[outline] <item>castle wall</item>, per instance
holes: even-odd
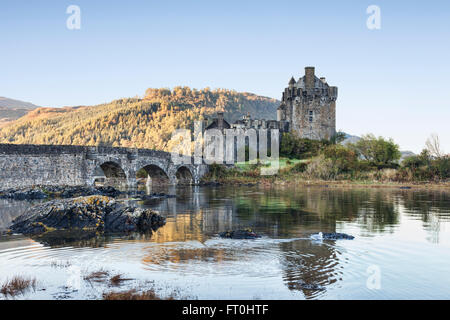
[[[293,112],[292,121],[293,125],[292,130],[293,133],[302,138],[307,138],[316,140],[329,139],[336,133],[335,114],[335,101],[330,101],[324,104],[319,98],[310,100],[295,102],[292,108]]]

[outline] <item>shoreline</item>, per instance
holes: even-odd
[[[446,190],[450,191],[450,181],[442,182],[390,182],[368,181],[335,180],[286,180],[265,178],[244,180],[233,178],[225,178],[221,179],[204,181],[201,185],[246,186],[274,186],[291,187],[296,186],[330,188],[387,188],[409,190]]]
[[[256,186],[265,188],[268,187],[303,187],[344,189],[361,188],[375,189],[378,188],[408,190],[435,190],[450,191],[450,181],[440,182],[431,182],[427,181],[421,182],[385,182],[379,181],[349,180],[312,180],[296,179],[293,177],[285,179],[273,176],[272,177],[238,176],[236,177],[210,178],[200,182],[197,186],[202,187],[237,186],[246,186],[251,187]],[[0,190],[0,199],[25,200],[32,200],[39,199],[43,200],[72,198],[81,196],[102,195],[117,198],[121,195],[135,195],[138,200],[144,200],[160,198],[172,198],[177,196],[163,193],[154,193],[147,195],[141,191],[120,191],[111,186],[107,187],[77,186],[49,186],[37,185],[39,186],[27,187],[11,188]]]

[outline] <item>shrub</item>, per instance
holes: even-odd
[[[298,162],[290,168],[290,171],[296,173],[301,173],[305,171],[308,165],[308,162]]]
[[[337,174],[335,168],[331,159],[327,159],[324,155],[320,155],[312,160],[307,166],[303,176],[308,179],[312,179],[331,180],[336,178]]]
[[[405,159],[402,163],[402,167],[400,170],[402,176],[410,175],[412,180],[417,180],[422,181],[431,180],[436,181],[450,179],[450,156],[432,157],[429,152],[429,151],[425,149],[417,156],[412,156]]]
[[[344,132],[340,131],[337,132],[332,136],[330,140],[331,144],[339,144],[345,140],[346,138],[346,134]]]
[[[214,163],[209,166],[209,170],[207,176],[214,179],[218,179],[226,177],[227,173],[227,168],[223,165]]]
[[[357,164],[358,166],[358,171],[363,172],[368,172],[373,170],[377,170],[378,168],[372,162],[365,160],[359,160]]]
[[[335,168],[338,173],[344,173],[351,172],[358,169],[358,157],[356,153],[352,150],[344,146],[340,145],[331,145],[326,147],[323,153],[325,157],[331,160]]]
[[[375,176],[378,181],[389,182],[399,181],[398,172],[397,170],[388,168],[386,169],[384,169],[376,171]]]
[[[396,162],[400,159],[401,155],[398,145],[394,143],[392,139],[386,140],[382,137],[376,138],[374,135],[370,134],[368,135],[364,135],[360,140],[353,144],[348,144],[349,148],[353,149],[357,154],[359,156],[375,165],[379,168],[394,167],[396,166]]]
[[[248,169],[244,170],[241,174],[246,175],[244,176],[251,177],[255,178],[259,176],[260,176],[260,172],[261,164],[251,164]]]
[[[330,145],[330,142],[326,140],[320,140],[322,141],[299,138],[294,135],[290,133],[283,133],[281,138],[280,149],[280,155],[285,157],[301,159],[312,157],[318,155],[319,151],[325,147],[325,146]]]
[[[283,168],[279,171],[280,175],[288,175],[305,172],[306,169],[309,163],[310,162],[298,162],[291,166],[287,166]]]
[[[431,166],[431,170],[434,174],[436,179],[436,177],[443,180],[450,178],[450,157],[448,156],[444,156],[432,161]]]

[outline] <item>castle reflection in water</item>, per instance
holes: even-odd
[[[281,239],[276,243],[261,244],[261,248],[248,250],[248,255],[256,255],[253,260],[258,264],[258,255],[264,253],[264,246],[269,250],[274,250],[274,244],[279,252],[277,256],[282,269],[284,283],[289,289],[302,291],[306,298],[318,295],[330,285],[343,279],[344,261],[340,261],[342,248],[332,241],[326,244],[305,240],[310,234],[318,232],[339,232],[342,224],[354,226],[361,236],[371,236],[384,233],[393,234],[400,223],[401,214],[413,220],[421,220],[429,241],[435,243],[439,241],[440,223],[450,221],[450,198],[448,192],[438,191],[418,191],[391,189],[342,189],[324,188],[288,189],[272,188],[205,188],[191,187],[176,190],[177,198],[156,201],[147,205],[164,213],[167,217],[167,224],[152,235],[152,241],[163,243],[170,242],[182,242],[194,240],[204,244],[208,239],[215,238],[218,232],[233,229],[250,227],[272,239]],[[179,249],[175,246],[170,248],[162,247],[160,254],[153,251],[145,257],[143,263],[148,264],[163,262],[181,263],[189,261],[205,261],[218,263],[242,258],[242,250],[227,246],[201,246],[197,248]],[[302,284],[318,284],[318,290],[304,289]],[[264,264],[259,267],[264,270]]]

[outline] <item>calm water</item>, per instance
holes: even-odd
[[[450,194],[442,191],[422,191],[391,189],[373,189],[289,188],[265,189],[254,187],[188,187],[168,190],[178,195],[176,199],[155,200],[141,205],[155,209],[167,218],[167,224],[149,237],[115,237],[86,239],[76,242],[66,239],[45,245],[23,236],[0,237],[0,282],[14,275],[34,276],[38,281],[38,287],[17,298],[42,299],[95,299],[101,297],[103,292],[125,290],[132,287],[152,287],[162,295],[174,294],[181,298],[216,299],[450,299]],[[30,206],[30,202],[0,200],[0,228],[6,228],[12,219]],[[103,269],[113,274],[120,273],[131,280],[118,287],[112,287],[107,283],[83,280],[86,274]],[[217,238],[217,232],[243,227],[251,227],[265,236],[256,240],[234,240]],[[355,240],[323,241],[312,241],[309,236],[320,231],[327,232],[344,232],[355,236]],[[322,290],[307,290],[300,283],[319,285]]]

